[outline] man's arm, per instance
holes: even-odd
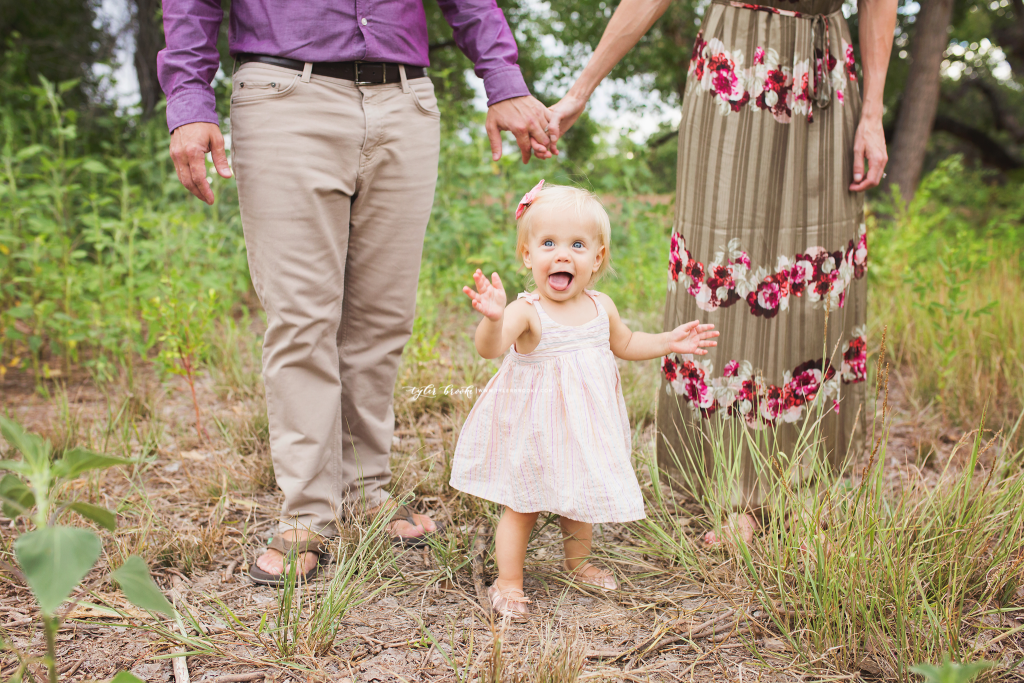
[[[170,153],[180,181],[192,194],[211,205],[215,199],[206,179],[205,154],[211,151],[217,172],[224,178],[231,177],[216,113],[214,92],[211,83],[220,63],[216,45],[223,13],[219,0],[163,0],[163,12],[166,47],[157,55],[158,77],[167,99],[167,119],[171,137]]]
[[[524,164],[528,162],[531,152],[541,158],[549,158],[557,150],[546,134],[548,115],[547,108],[530,94],[517,64],[518,50],[511,30],[502,11],[498,8],[494,0],[439,0],[439,6],[452,29],[455,42],[473,63],[476,75],[482,79],[488,96],[488,111],[486,128],[491,142],[492,158],[497,161],[501,156],[501,142],[500,131],[507,130],[513,133],[521,150]]]

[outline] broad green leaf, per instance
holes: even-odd
[[[102,507],[83,502],[76,502],[68,505],[67,508],[74,511],[93,522],[110,531],[116,531],[116,516],[114,512]]]
[[[45,149],[43,145],[35,144],[26,147],[19,150],[15,156],[17,161],[23,161],[41,152]]]
[[[34,505],[34,495],[27,485],[18,477],[8,473],[0,481],[0,501],[2,501],[2,511],[5,516],[12,519],[27,512]]]
[[[120,671],[113,677],[109,683],[146,683],[128,671]]]
[[[55,478],[71,479],[86,471],[98,469],[103,469],[118,465],[131,464],[132,460],[102,454],[80,448],[74,448],[65,452],[61,459],[55,462],[53,470]]]
[[[44,614],[52,615],[94,565],[101,552],[101,540],[93,533],[83,529],[59,526],[51,526],[25,533],[18,538],[14,546],[16,558]]]
[[[38,435],[27,432],[16,422],[4,416],[0,416],[0,432],[9,443],[22,454],[26,462],[34,469],[40,468],[41,465],[49,460],[51,448],[50,444]]]
[[[170,617],[175,616],[175,611],[171,605],[152,579],[148,568],[144,561],[138,556],[133,555],[127,559],[122,566],[110,575],[120,586],[125,595],[132,603],[141,608],[162,613]]]
[[[992,667],[995,663],[984,661],[978,661],[963,665],[951,661],[947,661],[940,667],[929,664],[921,664],[910,667],[911,671],[924,677],[926,683],[971,683],[979,674]]]
[[[31,468],[27,462],[23,461],[0,460],[0,471],[8,471],[13,472],[27,476],[31,474]]]
[[[87,159],[82,165],[83,169],[92,173],[101,174],[105,174],[110,172],[108,168],[101,162],[95,159]]]

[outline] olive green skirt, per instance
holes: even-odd
[[[851,192],[854,139],[861,103],[849,32],[839,0],[777,0],[755,5],[715,1],[708,10],[691,58],[680,126],[676,212],[670,243],[665,330],[694,319],[714,324],[721,334],[717,347],[702,357],[671,355],[662,360],[663,377],[658,412],[658,463],[700,490],[729,472],[728,505],[754,508],[762,503],[771,474],[786,470],[796,457],[805,473],[817,462],[834,473],[862,449],[865,427],[866,340],[865,336],[867,247],[861,194]]]

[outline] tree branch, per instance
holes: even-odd
[[[962,123],[944,115],[937,115],[933,125],[933,131],[940,131],[948,133],[974,146],[980,153],[983,161],[987,164],[1005,171],[1024,168],[1024,162],[1011,155],[1001,144],[988,136],[985,132]]]
[[[456,45],[454,39],[449,39],[451,40],[441,41],[436,43],[432,43],[428,45],[428,53],[454,46]]]

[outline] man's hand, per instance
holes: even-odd
[[[587,103],[585,99],[579,98],[569,93],[549,109],[548,134],[552,144],[555,144],[560,137],[565,134],[578,119],[583,112]]]
[[[549,113],[547,108],[533,96],[522,96],[498,102],[488,108],[486,123],[486,130],[490,140],[493,161],[501,159],[501,131],[509,131],[514,135],[521,150],[524,164],[528,163],[532,152],[540,159],[546,159],[559,152],[547,133]]]
[[[214,196],[207,179],[205,161],[205,153],[212,152],[213,162],[219,175],[225,178],[230,178],[232,174],[226,156],[224,139],[217,124],[202,122],[196,122],[177,127],[171,134],[170,152],[178,177],[183,186],[198,198],[211,205],[214,203]]]

